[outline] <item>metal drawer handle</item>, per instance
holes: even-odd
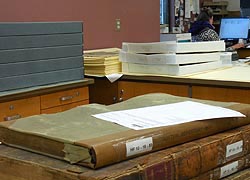
[[[17,114],[17,115],[6,117],[5,116],[4,120],[7,121],[13,120],[21,118],[21,115]]]
[[[62,101],[66,101],[74,98],[72,97],[74,96],[64,96],[59,99]]]
[[[69,96],[64,96],[59,99],[62,101],[64,101],[73,99],[75,97],[80,95],[80,93],[78,92],[76,92],[75,95]]]
[[[119,102],[122,102],[123,100],[124,90],[122,88],[120,92]]]

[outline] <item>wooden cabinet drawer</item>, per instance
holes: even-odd
[[[189,89],[188,85],[176,84],[167,84],[153,83],[135,82],[123,81],[119,81],[118,86],[118,99],[119,101],[124,100],[126,100],[133,97],[149,93],[166,93],[178,96],[182,96],[187,97],[189,96],[188,91],[189,93]]]
[[[192,97],[194,98],[212,100],[217,101],[234,102],[238,102],[243,103],[250,104],[250,89],[228,88],[215,87],[197,86],[192,86]]]
[[[47,109],[53,107],[64,105],[89,99],[88,87],[82,87],[80,88],[72,89],[70,90],[62,91],[41,96],[41,109]]]
[[[33,115],[40,114],[40,97],[31,97],[33,98],[29,98],[12,101],[1,103],[0,104],[0,121],[12,120]]]
[[[41,113],[44,114],[48,114],[60,112],[65,111],[78,106],[86,104],[89,104],[89,100],[83,100],[85,101],[81,101],[77,102],[64,105],[54,107],[46,109],[41,110]]]

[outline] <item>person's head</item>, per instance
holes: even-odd
[[[212,26],[213,22],[213,13],[212,9],[208,8],[202,8],[200,13],[197,18],[197,21],[206,21],[210,23]]]

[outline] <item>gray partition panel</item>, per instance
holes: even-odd
[[[33,48],[44,47],[58,46],[77,45],[82,45],[83,43],[83,34],[81,33],[76,33],[72,34],[62,34],[42,35],[35,35],[27,36],[29,35],[23,36],[11,36],[1,37],[0,35],[0,50],[17,49]]]
[[[76,68],[83,67],[83,58],[82,56],[78,56],[76,57],[61,58],[55,59],[50,59],[33,61],[14,63],[0,64],[0,78],[13,76],[29,74],[35,73],[52,71],[59,70]]]
[[[8,23],[0,23],[0,36],[4,36],[23,35],[33,35],[52,34],[71,33],[76,33],[83,32],[83,23],[81,22],[12,22]]]
[[[34,86],[45,85],[53,83],[64,82],[66,81],[77,80],[83,79],[84,75],[83,74],[83,68],[79,68],[75,69],[71,69],[65,70],[54,71],[43,73],[39,73],[27,75],[16,76],[5,78],[0,78],[0,91],[5,91],[17,89],[30,87]]]
[[[80,56],[83,54],[83,50],[82,45],[74,45],[70,46],[58,46],[54,47],[38,48],[21,49],[9,50],[1,50],[0,53],[0,64],[3,63],[26,62],[25,61],[41,60],[43,59],[58,58],[69,57]]]

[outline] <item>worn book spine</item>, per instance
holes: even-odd
[[[120,163],[95,170],[91,170],[86,173],[82,174],[83,177],[88,178],[102,179],[105,177],[122,180],[127,179],[131,179],[135,178],[145,180],[157,180],[161,179],[168,180],[183,180],[203,176],[208,177],[211,173],[216,172],[218,175],[219,169],[227,168],[227,165],[233,162],[238,162],[239,166],[238,171],[248,166],[248,164],[244,164],[248,159],[250,153],[248,140],[250,132],[250,125],[246,126],[242,127],[215,135],[207,137],[187,143],[176,146],[160,151],[152,153],[129,160],[121,162]],[[214,169],[218,169],[215,172]],[[243,142],[241,147],[241,142]]]
[[[110,135],[103,136],[96,138],[74,142],[71,146],[75,146],[80,150],[84,151],[88,150],[90,154],[89,161],[83,161],[81,158],[74,162],[93,168],[98,168],[123,161],[129,159],[147,154],[180,144],[191,141],[234,128],[245,125],[250,123],[250,109],[248,104],[235,104],[227,107],[228,108],[237,110],[246,115],[246,118],[223,118],[186,123],[172,126],[142,130],[138,131],[134,130],[128,130]],[[1,124],[0,129],[0,141],[6,144],[12,145],[44,154],[61,159],[65,159],[70,152],[66,152],[64,148],[67,143],[53,139],[49,139],[45,137],[32,134],[24,133],[8,129],[14,121]],[[195,154],[200,153],[200,149],[197,144],[196,149],[192,149],[195,158],[198,158]],[[163,155],[161,159],[165,159]],[[207,163],[210,164],[217,164],[215,163]],[[208,169],[205,167],[204,171]],[[200,161],[198,159],[194,161]]]
[[[222,179],[225,180],[249,180],[250,178],[250,169],[248,168],[249,169],[242,170],[236,173],[231,175],[224,178]]]
[[[240,171],[246,168],[249,168],[250,166],[250,156],[249,154],[247,155],[242,157],[237,159],[237,160],[230,162],[222,166],[216,168],[212,170],[198,176],[192,179],[193,180],[216,180],[221,179],[235,173]]]
[[[239,129],[232,131],[218,134],[218,135],[211,136],[198,140],[178,146],[171,148],[168,148],[175,152],[169,153],[169,150],[165,150],[161,151],[167,155],[158,159],[161,161],[158,163],[148,163],[142,171],[144,179],[154,179],[156,180],[160,172],[161,176],[169,180],[174,180],[189,179],[197,176],[229,162],[240,158],[246,155],[250,152],[248,139],[246,138],[249,134],[250,130],[249,124],[244,130],[239,128]],[[157,171],[160,169],[162,171]]]
[[[201,138],[211,135],[234,128],[242,126],[250,123],[250,114],[249,105],[245,104],[236,104],[227,108],[237,110],[246,115],[246,118],[221,118],[210,120],[198,121],[170,126],[165,127],[148,129],[140,131],[130,130],[116,134],[114,139],[114,135],[109,135],[94,139],[76,142],[74,143],[80,146],[84,146],[88,145],[91,150],[92,158],[92,167],[97,168],[110,164],[112,164],[128,159],[151,152],[159,150],[179,144]],[[139,148],[139,151],[128,146],[132,142],[136,143],[135,147]],[[142,151],[141,150],[145,144],[146,148]],[[151,143],[150,138],[152,138],[152,146]],[[88,166],[91,164],[85,164]]]
[[[161,179],[168,180],[177,180],[190,179],[196,177],[196,179],[203,180],[200,178],[208,179],[212,176],[216,178],[221,175],[221,172],[227,173],[231,166],[232,167],[236,168],[238,163],[237,171],[249,167],[249,143],[250,125],[249,125],[225,132],[198,140],[176,146],[125,161],[113,165],[100,168],[96,170],[86,168],[76,165],[71,165],[65,162],[26,151],[23,151],[17,148],[11,148],[4,145],[0,146],[0,166],[2,170],[0,174],[3,172],[14,174],[19,173],[10,169],[14,166],[20,170],[24,170],[28,166],[32,172],[39,167],[37,174],[42,173],[47,173],[49,174],[53,172],[55,176],[51,175],[51,179],[56,176],[59,177],[67,177],[70,175],[75,178],[84,180],[85,179],[98,180],[102,179],[127,180],[139,179],[144,180],[157,180]],[[246,143],[243,143],[242,151],[235,154],[229,158],[226,157],[225,147],[233,147],[230,145],[237,143],[242,137],[247,139]],[[14,160],[11,167],[6,167],[6,163],[9,163],[11,159]],[[26,177],[24,173],[20,173],[20,177]],[[47,150],[55,148],[49,146]],[[50,179],[48,175],[45,180]],[[31,173],[31,177],[36,176]],[[42,142],[36,146],[42,145]],[[41,162],[41,166],[37,165]],[[55,174],[59,172],[59,176]],[[37,142],[36,140],[32,142]]]

